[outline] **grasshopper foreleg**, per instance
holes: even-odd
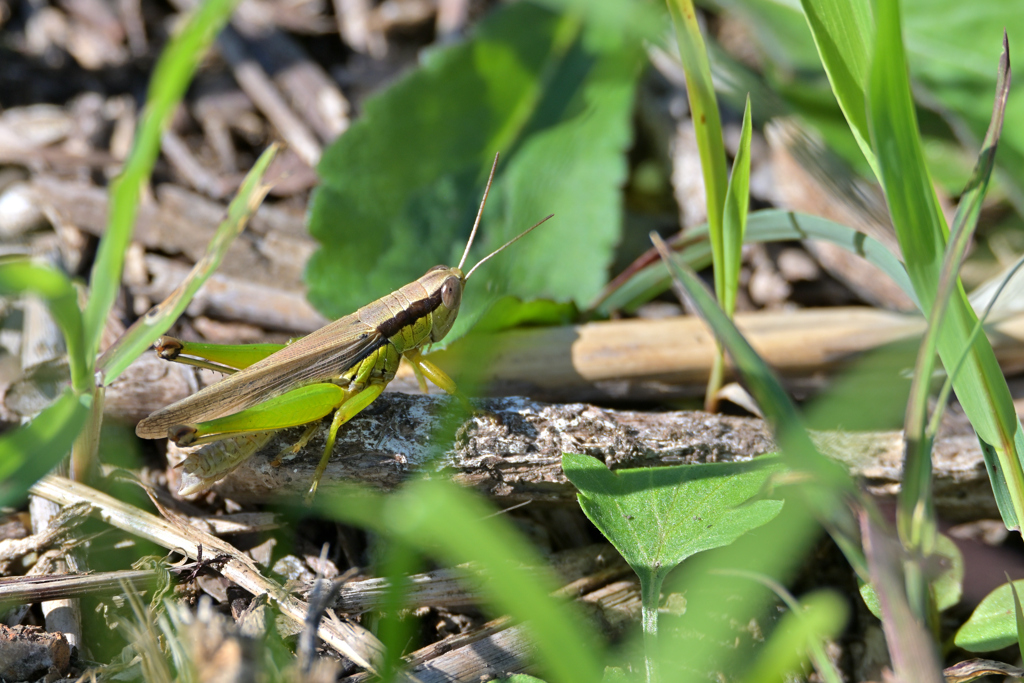
[[[423,357],[419,349],[413,349],[403,354],[413,369],[421,388],[426,391],[424,378],[428,379],[437,386],[458,400],[471,415],[477,412],[467,396],[459,391],[454,380],[436,365]]]

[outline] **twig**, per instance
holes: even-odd
[[[180,549],[193,559],[198,558],[200,544],[211,551],[230,556],[222,571],[222,575],[254,595],[268,594],[277,601],[283,615],[300,626],[304,623],[307,606],[286,593],[278,583],[263,576],[251,560],[231,545],[217,538],[188,526],[155,516],[94,489],[63,477],[50,475],[36,483],[31,490],[33,494],[63,505],[69,505],[84,501],[93,505],[93,514],[105,522],[169,549]],[[374,671],[383,651],[383,645],[369,632],[352,622],[321,622],[318,634],[326,643],[361,666]]]

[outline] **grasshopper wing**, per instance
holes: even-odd
[[[167,436],[169,428],[177,425],[203,422],[236,413],[294,389],[310,384],[333,381],[360,360],[387,341],[376,329],[363,322],[354,314],[342,318],[304,337],[262,360],[188,397],[157,411],[137,424],[136,433],[141,438],[162,438]]]

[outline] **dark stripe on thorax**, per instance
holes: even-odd
[[[378,326],[377,331],[386,339],[395,335],[404,327],[413,323],[431,313],[440,306],[442,300],[439,287],[436,292],[429,297],[415,300],[388,320]]]

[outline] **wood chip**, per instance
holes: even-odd
[[[49,633],[37,626],[16,626],[12,628],[0,623],[0,679],[14,681],[23,681],[36,680],[50,672],[51,667],[60,674],[66,674],[70,667],[71,646],[62,633]]]

